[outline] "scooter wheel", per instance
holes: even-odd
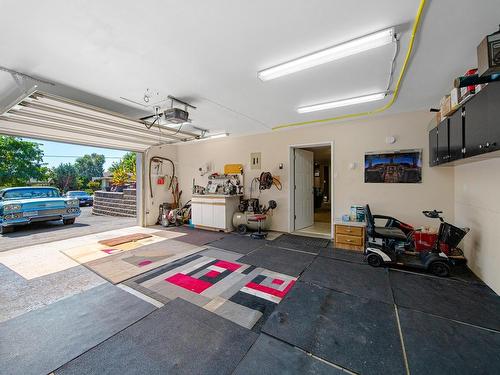
[[[429,267],[429,271],[436,276],[442,277],[446,277],[449,276],[450,271],[450,267],[445,263],[440,261],[436,261],[432,263],[431,263]]]
[[[379,267],[383,264],[383,260],[380,255],[371,253],[367,257],[367,261],[370,266],[375,267]]]

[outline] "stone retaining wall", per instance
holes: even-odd
[[[113,216],[136,217],[136,189],[124,189],[124,192],[116,192],[96,191],[94,195],[94,203],[92,212],[94,215],[105,216]]]

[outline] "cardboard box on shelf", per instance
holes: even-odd
[[[451,104],[451,109],[453,110],[457,108],[460,103],[460,92],[458,88],[454,88],[451,92],[450,94]]]
[[[444,119],[451,111],[451,99],[449,95],[447,95],[441,99],[440,106],[441,119]]]
[[[441,121],[441,114],[439,110],[437,113],[436,111],[436,118],[435,116],[436,124],[436,125],[440,123]]]

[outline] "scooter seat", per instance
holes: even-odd
[[[376,227],[374,228],[375,236],[378,237],[404,241],[408,238],[407,237],[403,231],[401,229],[392,227]]]

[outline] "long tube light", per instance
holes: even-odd
[[[386,45],[394,41],[395,29],[393,27],[373,33],[323,50],[292,60],[258,72],[258,76],[262,81],[266,81],[314,67],[323,64],[349,56]]]
[[[194,142],[199,142],[207,140],[221,138],[229,136],[229,133],[220,133],[216,134],[205,136],[191,141]]]
[[[324,110],[352,105],[380,100],[386,97],[386,92],[379,93],[362,96],[324,103],[306,106],[301,107],[297,108],[297,113],[306,113]]]
[[[205,137],[209,139],[214,139],[226,137],[230,134],[226,133],[222,133],[220,134],[216,134]]]

